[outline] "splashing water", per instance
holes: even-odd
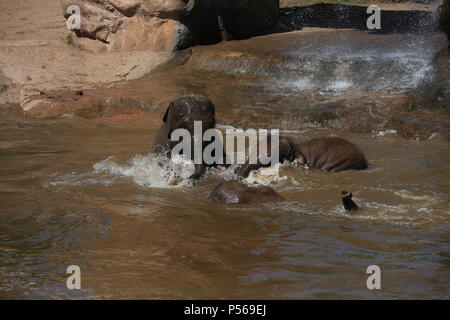
[[[170,160],[164,157],[153,154],[147,155],[137,155],[132,158],[124,166],[113,161],[114,157],[110,157],[102,161],[96,163],[93,167],[96,173],[105,173],[113,175],[117,175],[130,178],[138,185],[144,187],[162,188],[187,186],[191,184],[189,177],[193,174],[195,170],[193,162],[180,156]]]

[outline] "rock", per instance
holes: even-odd
[[[171,52],[183,48],[192,43],[192,37],[188,28],[178,20],[172,20],[180,17],[186,5],[181,0],[159,1],[149,0],[142,1],[132,0],[93,0],[85,1],[77,0],[63,0],[63,7],[66,8],[70,5],[76,5],[80,7],[81,15],[81,30],[75,30],[76,36],[102,41],[108,50],[133,49],[140,49],[154,51],[166,51]],[[65,18],[70,16],[65,12]]]
[[[0,93],[5,92],[7,90],[8,86],[5,84],[0,84]]]
[[[241,39],[268,33],[274,30],[278,15],[279,0],[151,0],[63,0],[63,8],[73,5],[79,6],[81,13],[81,29],[75,31],[78,37],[83,37],[101,41],[110,49],[115,50],[120,49],[141,48],[157,51],[172,51],[184,48],[194,43],[193,38],[199,43],[207,43],[220,42],[222,38],[218,20],[220,15],[227,33],[234,39]],[[65,17],[69,18],[69,14],[64,12]]]
[[[63,9],[73,5],[79,6],[81,13],[81,30],[74,30],[78,37],[87,37],[91,39],[99,40],[106,43],[109,35],[113,30],[117,29],[117,25],[120,24],[120,19],[124,16],[118,11],[114,11],[112,12],[106,8],[107,1],[101,1],[97,2],[92,1],[70,0],[62,0]],[[67,19],[70,15],[65,10],[64,15]]]
[[[191,43],[192,38],[190,32],[186,26],[175,20],[166,20],[155,18],[148,21],[137,16],[126,20],[118,31],[109,36],[110,49],[146,49],[150,48],[154,51],[173,51],[185,48]]]
[[[178,0],[142,0],[141,5],[140,12],[142,16],[155,16],[164,19],[178,19],[186,13],[187,8],[186,1]],[[193,2],[198,2],[196,1],[190,1]]]
[[[109,0],[109,3],[113,6],[121,13],[125,16],[130,17],[136,14],[140,4],[139,0]]]

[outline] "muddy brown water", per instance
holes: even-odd
[[[205,190],[184,185],[172,186],[152,182],[158,175],[146,161],[155,129],[147,126],[63,120],[53,122],[3,123],[0,127],[0,298],[306,298],[449,298],[449,261],[450,149],[448,143],[438,140],[408,141],[390,132],[359,134],[336,130],[316,129],[283,133],[299,140],[332,135],[344,136],[360,146],[370,161],[370,170],[330,173],[286,166],[281,168],[280,176],[271,180],[271,185],[288,200],[279,203],[243,206],[225,206],[209,201]],[[74,264],[80,266],[82,273],[82,290],[74,292],[66,289],[66,267]],[[366,288],[366,267],[379,264],[382,271],[382,290],[371,291]],[[359,213],[347,214],[340,205],[340,190],[353,190],[355,201],[363,208]]]
[[[0,298],[63,298],[244,299],[248,298],[283,299],[450,298],[450,238],[449,219],[450,196],[450,145],[444,140],[436,138],[424,141],[405,140],[392,131],[376,130],[360,133],[301,123],[302,109],[337,99],[349,101],[414,89],[427,81],[434,81],[437,68],[432,62],[441,45],[443,36],[371,35],[369,40],[361,33],[341,33],[307,36],[296,33],[196,49],[186,65],[177,69],[163,71],[138,83],[132,82],[124,87],[130,96],[140,97],[143,93],[166,100],[182,93],[194,92],[209,94],[218,106],[218,124],[285,129],[281,133],[299,141],[321,136],[341,136],[357,144],[365,153],[370,163],[370,170],[333,173],[282,166],[279,175],[257,178],[256,182],[269,184],[285,198],[284,202],[241,206],[220,205],[207,199],[208,187],[191,187],[182,179],[174,184],[170,171],[161,169],[149,151],[159,123],[70,120],[0,122]],[[77,264],[82,271],[81,290],[69,291],[66,287],[66,267]],[[381,290],[368,290],[366,268],[377,264],[382,270]],[[353,214],[345,213],[339,196],[342,190],[351,190],[361,210]],[[227,175],[213,170],[209,175]]]

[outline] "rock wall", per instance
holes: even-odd
[[[81,29],[75,30],[76,35],[81,38],[87,38],[101,41],[108,50],[121,49],[149,49],[153,51],[172,51],[186,47],[192,42],[192,35],[186,26],[178,20],[186,9],[186,3],[181,0],[154,0],[150,1],[128,0],[63,0],[63,8],[73,5],[79,6],[81,13]],[[71,15],[64,11],[65,17],[67,18]]]
[[[125,49],[146,49],[154,51],[173,51],[187,47],[195,43],[214,43],[222,40],[221,32],[218,21],[218,14],[222,19],[226,30],[233,39],[242,39],[271,32],[275,25],[278,16],[279,0],[63,0],[63,9],[71,5],[78,5],[81,10],[81,29],[74,31],[79,38],[86,38],[101,41],[108,50]],[[67,19],[70,15],[65,10],[64,14]]]

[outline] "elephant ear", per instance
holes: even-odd
[[[169,113],[173,111],[173,108],[174,104],[172,101],[168,106],[166,111],[163,117],[163,121],[165,130],[167,133],[167,138],[170,140],[173,129],[174,130],[173,125],[174,127],[174,124],[168,122],[169,118]]]
[[[292,162],[296,160],[297,159],[302,160],[300,159],[304,159],[304,157],[302,153],[298,149],[296,146],[291,146],[289,152],[288,157],[289,162]]]
[[[166,123],[168,118],[169,113],[173,103],[172,102],[170,103],[169,104],[163,117],[163,122]]]

